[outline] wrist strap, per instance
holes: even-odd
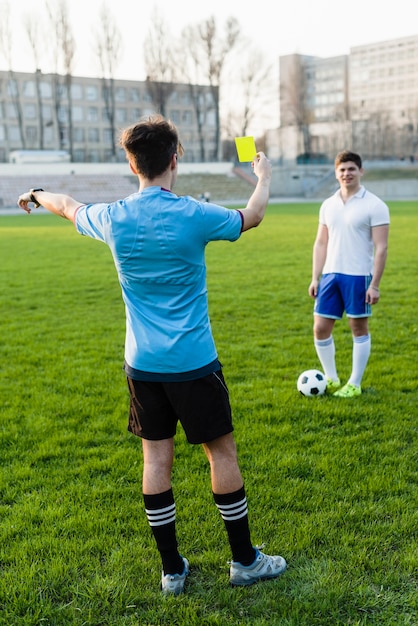
[[[40,191],[44,191],[43,189],[39,188],[37,189],[31,189],[29,193],[30,193],[30,201],[35,204],[35,208],[37,208],[41,205],[40,204],[36,199],[34,195],[34,193]]]

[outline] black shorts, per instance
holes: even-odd
[[[178,382],[139,381],[126,377],[130,394],[130,409],[128,430],[139,437],[150,440],[160,440],[174,437],[179,420],[190,444],[199,444],[208,442],[233,431],[231,411],[228,390],[221,370],[195,380]]]

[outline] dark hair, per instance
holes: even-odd
[[[179,141],[177,129],[173,123],[160,115],[154,115],[143,119],[122,131],[120,138],[120,145],[125,151],[127,157],[131,157],[134,161],[137,171],[149,180],[153,180],[167,169],[174,154],[176,154],[181,157],[183,154],[183,149]]]
[[[348,150],[344,150],[336,155],[334,164],[336,169],[341,163],[349,162],[350,161],[355,163],[360,170],[362,167],[362,160],[359,154],[352,152]]]

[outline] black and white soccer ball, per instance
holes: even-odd
[[[304,396],[311,397],[320,396],[324,394],[326,390],[327,383],[325,375],[321,371],[314,369],[310,369],[312,370],[307,370],[301,373],[297,381],[297,388],[300,393]]]

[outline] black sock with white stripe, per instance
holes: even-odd
[[[178,551],[175,525],[176,509],[172,489],[167,490],[169,491],[154,495],[149,495],[143,494],[143,496],[147,518],[157,544],[161,557],[164,574],[182,574],[184,569],[184,562]]]
[[[239,490],[229,494],[217,494],[213,493],[214,500],[220,512],[227,531],[232,553],[233,560],[245,565],[249,565],[254,562],[256,553],[251,541],[249,527],[247,502],[244,487]]]

